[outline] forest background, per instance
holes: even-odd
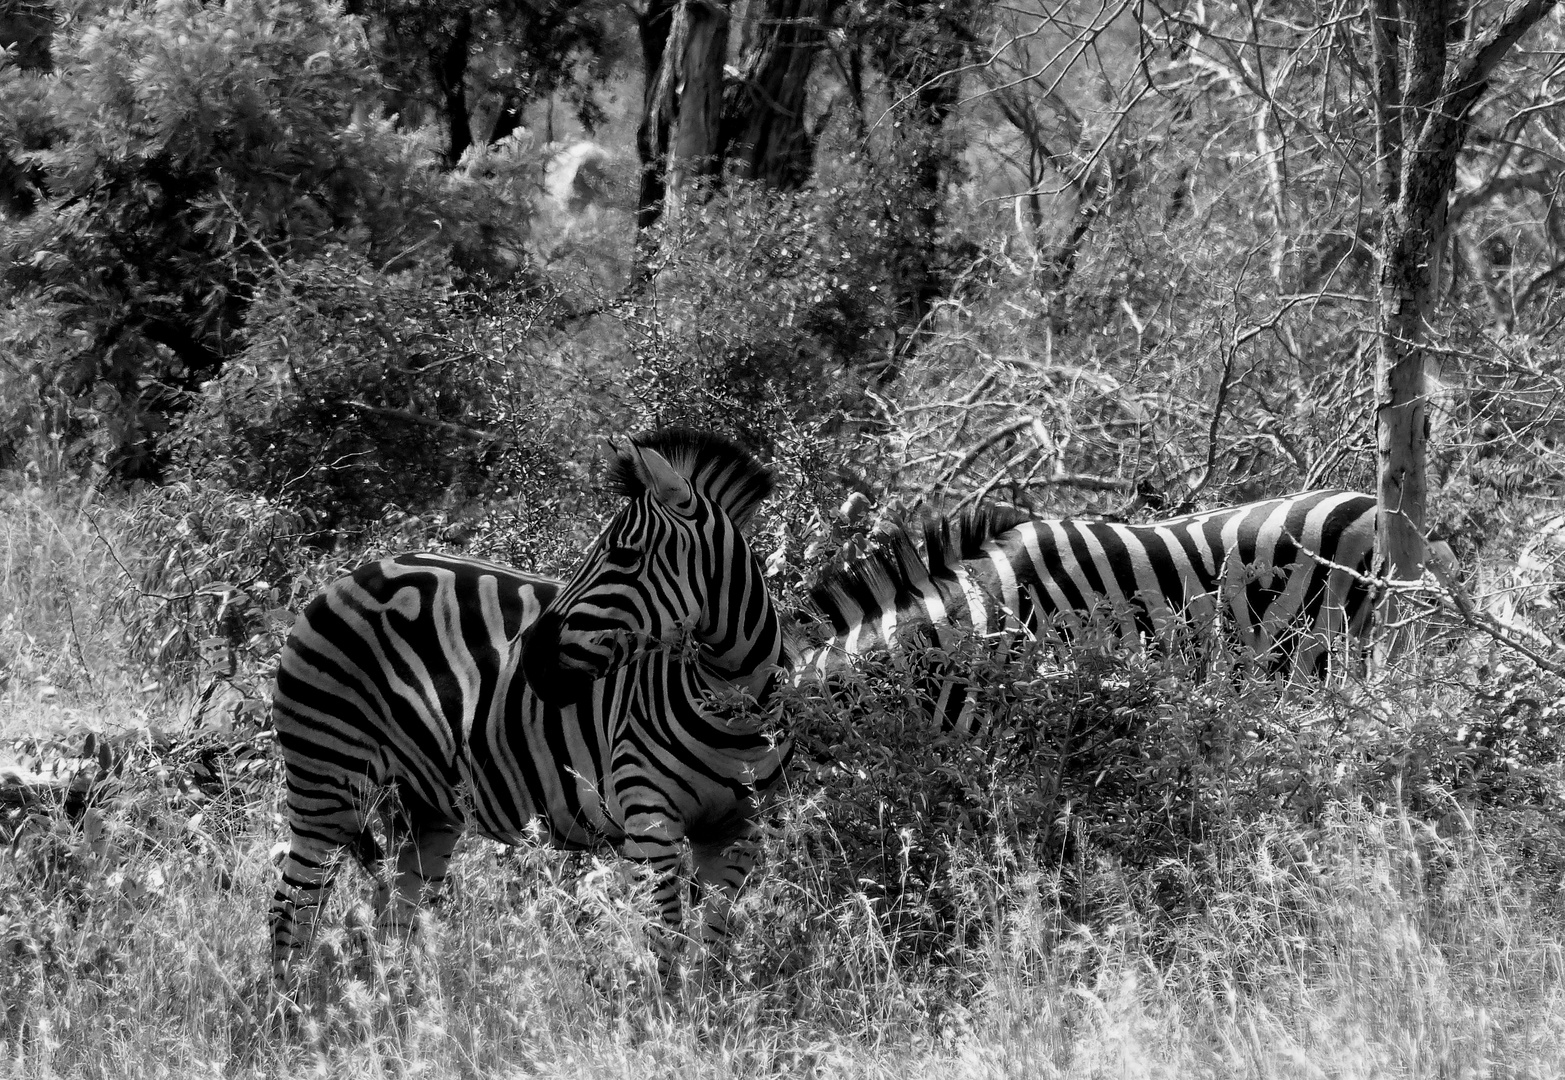
[[[1190,1075],[1541,1075],[1565,1059],[1559,737],[1565,313],[1565,24],[1553,3],[1200,4],[647,0],[637,3],[236,0],[225,4],[4,1],[0,9],[0,555],[0,791],[0,1056],[24,1075],[349,1072],[903,1073]],[[1146,658],[1101,645],[1043,667],[997,666],[982,738],[935,737],[915,722],[907,676],[873,669],[851,694],[800,690],[790,721],[808,749],[721,985],[648,994],[633,882],[546,853],[468,847],[414,990],[353,925],[323,945],[324,983],[302,1022],[273,1013],[260,943],[278,821],[265,711],[269,670],[296,611],[341,568],[385,552],[434,547],[564,573],[611,507],[592,487],[596,439],[669,423],[720,428],[758,450],[784,481],[755,541],[788,607],[828,563],[863,549],[874,521],[998,500],[1049,515],[1104,513],[1133,521],[1325,485],[1371,490],[1408,511],[1385,542],[1392,576],[1419,582],[1428,536],[1455,557],[1397,612],[1423,642],[1375,680],[1306,689],[1245,677],[1204,681],[1178,657]]]

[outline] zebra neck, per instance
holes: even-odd
[[[748,674],[736,675],[714,669],[709,665],[703,665],[712,681],[721,683],[731,690],[744,694],[759,702],[764,702],[776,685],[779,674],[784,669],[779,655],[768,663],[761,664]]]
[[[719,652],[708,645],[700,650],[700,668],[709,679],[727,684],[733,689],[760,700],[769,694],[779,671],[786,667],[785,642],[780,621],[774,612],[768,612],[767,616],[745,631],[724,651]]]

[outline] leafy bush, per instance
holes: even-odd
[[[47,149],[21,149],[20,159],[40,170],[42,199],[35,213],[9,226],[0,242],[0,275],[13,296],[38,300],[62,343],[17,358],[40,368],[40,410],[69,402],[64,428],[79,447],[129,476],[156,476],[162,467],[158,442],[185,407],[186,394],[217,373],[242,343],[251,303],[282,263],[345,245],[377,265],[395,264],[422,247],[448,253],[463,272],[513,273],[520,264],[520,213],[505,184],[478,185],[429,169],[431,149],[418,138],[396,134],[388,121],[352,115],[379,87],[359,24],[317,0],[250,0],[220,5],[163,1],[75,14],[54,40],[57,76],[42,84],[8,78],[0,83],[0,117],[26,102],[27,128],[14,121],[3,135],[10,151],[47,141]],[[47,140],[29,132],[47,126]]]
[[[522,300],[491,317],[451,287],[438,267],[422,266],[395,273],[380,272],[356,255],[339,249],[276,274],[252,305],[246,345],[204,391],[172,445],[177,463],[191,476],[306,507],[313,529],[361,531],[394,507],[410,513],[461,507],[491,480],[503,480],[516,454],[530,455],[528,475],[536,487],[559,477],[551,429],[534,415],[543,390],[513,370],[515,339],[526,335],[546,306]]]
[[[263,682],[298,612],[328,576],[331,562],[311,552],[305,543],[310,531],[301,513],[261,497],[232,491],[210,483],[170,485],[147,491],[134,505],[121,531],[132,550],[122,555],[124,575],[111,604],[124,628],[129,661],[160,679],[168,691],[195,684],[209,697],[219,683],[229,683],[239,694],[232,704],[252,722],[264,719]]]
[[[659,237],[659,256],[648,268],[653,281],[628,317],[638,366],[631,379],[650,423],[719,424],[757,446],[769,445],[780,415],[828,416],[839,401],[856,397],[851,370],[885,354],[890,345],[894,311],[886,277],[885,236],[876,227],[871,186],[861,177],[840,187],[784,195],[757,185],[735,184],[703,203],[694,201]]]
[[[855,906],[869,917],[880,948],[896,965],[973,971],[979,946],[994,939],[1030,885],[1062,919],[1053,932],[1106,931],[1126,917],[1145,927],[1146,947],[1160,953],[1227,885],[1223,856],[1261,827],[1281,826],[1309,843],[1318,825],[1356,804],[1400,804],[1437,828],[1460,799],[1494,827],[1528,829],[1538,881],[1550,881],[1565,860],[1565,792],[1552,780],[1562,749],[1555,678],[1538,676],[1524,689],[1496,693],[1428,682],[1345,687],[1303,695],[1277,679],[1200,677],[1178,657],[1158,659],[1085,648],[1003,657],[971,640],[949,651],[931,650],[897,665],[866,657],[854,677],[834,677],[829,687],[807,684],[785,694],[807,783],[799,835],[784,841],[775,853],[784,881],[807,881],[822,900],[812,912],[776,921],[809,936],[813,919],[830,919]],[[963,672],[977,699],[978,733],[933,732],[930,695],[951,670]],[[1441,719],[1459,710],[1472,719],[1459,733]],[[785,936],[771,947],[809,949]]]

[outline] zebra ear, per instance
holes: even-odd
[[[667,459],[657,451],[633,445],[630,449],[633,456],[634,468],[645,492],[676,513],[688,515],[694,511],[695,503],[693,488],[687,479],[674,469]]]

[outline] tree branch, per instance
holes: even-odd
[[[1417,140],[1421,153],[1442,145],[1467,120],[1468,114],[1488,88],[1488,81],[1495,69],[1522,36],[1554,8],[1559,0],[1514,0],[1501,19],[1471,43],[1450,73],[1442,106],[1431,109]],[[1375,0],[1380,3],[1390,0]]]
[[[1529,191],[1539,194],[1547,195],[1553,192],[1560,173],[1560,168],[1548,168],[1494,178],[1454,197],[1451,202],[1448,213],[1448,224],[1454,226],[1466,214],[1485,202],[1518,191]]]
[[[372,405],[358,400],[348,400],[343,403],[358,412],[430,427],[463,437],[485,442],[499,441],[500,436],[463,425],[427,417],[413,411]]]
[[[1376,88],[1374,99],[1376,118],[1376,171],[1382,206],[1388,213],[1396,206],[1400,195],[1400,171],[1403,136],[1401,90],[1399,68],[1399,16],[1396,0],[1371,0],[1370,25]]]

